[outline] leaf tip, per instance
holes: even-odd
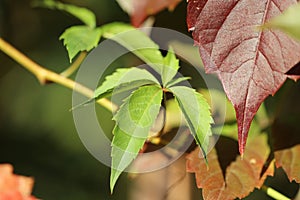
[[[238,138],[239,152],[241,156],[241,158],[244,154],[246,146],[246,142],[248,137],[248,134],[250,126],[251,121],[247,123],[249,124],[249,126],[247,125],[243,125],[246,126],[246,129],[242,130],[240,130],[244,127],[240,127],[240,125],[237,126],[239,126],[238,128]]]
[[[200,158],[204,158],[206,166],[208,167],[208,162],[207,153],[206,152],[200,144],[198,146],[200,150],[199,149],[199,153],[198,157]]]
[[[239,138],[239,153],[240,153],[242,160],[243,158],[244,153],[245,149],[245,143],[241,141],[240,140]]]
[[[69,109],[69,111],[73,111],[81,107],[85,106],[90,103],[94,100],[96,99],[92,98],[90,99],[89,99],[77,105],[76,105]]]
[[[208,160],[205,158],[206,169],[208,173],[209,169],[210,169],[208,164]]]
[[[242,154],[240,156],[242,161],[244,158],[244,152],[239,154]]]
[[[112,195],[113,193],[114,187],[118,179],[121,174],[121,172],[112,168],[111,170],[110,183],[110,191]]]

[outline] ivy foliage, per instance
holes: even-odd
[[[116,42],[128,49],[159,74],[159,80],[155,77],[147,70],[134,67],[117,69],[114,73],[106,77],[105,81],[95,90],[94,96],[91,100],[107,97],[127,91],[133,92],[129,96],[125,98],[118,111],[114,114],[113,119],[116,123],[113,132],[112,149],[111,154],[112,158],[110,187],[112,191],[119,176],[130,164],[137,156],[149,136],[149,132],[155,121],[161,108],[164,94],[168,92],[173,94],[186,120],[192,134],[205,156],[208,146],[208,139],[211,134],[211,125],[213,122],[210,111],[210,108],[204,97],[193,89],[185,86],[176,86],[181,82],[190,78],[188,77],[176,77],[179,69],[179,61],[176,57],[171,47],[166,56],[163,56],[157,44],[153,41],[143,32],[135,28],[128,24],[116,22],[97,27],[95,17],[93,13],[87,9],[50,0],[39,1],[39,3],[35,5],[61,10],[73,15],[82,21],[85,25],[77,25],[69,28],[59,37],[63,41],[69,55],[70,61],[81,51],[90,51],[98,45],[101,37],[107,38]]]

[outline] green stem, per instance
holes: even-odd
[[[48,82],[54,82],[78,92],[84,95],[89,98],[93,98],[94,96],[94,92],[88,88],[68,78],[47,69],[41,66],[30,59],[11,45],[4,40],[0,37],[0,50],[2,51],[34,75],[35,75],[39,82],[43,85]],[[100,99],[96,102],[98,103],[107,109],[113,112],[117,111],[117,106],[107,99],[103,98],[104,99]]]
[[[285,196],[272,188],[268,187],[264,185],[263,184],[262,189],[268,196],[269,196],[277,200],[291,200],[291,199]]]
[[[86,51],[82,51],[78,56],[76,60],[65,70],[61,73],[59,74],[65,77],[68,77],[72,75],[80,66],[83,61],[86,57],[87,56],[87,52]]]

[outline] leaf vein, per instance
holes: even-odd
[[[232,4],[232,8],[228,9],[228,14],[227,12],[226,16],[221,24],[221,26],[217,28],[219,28],[219,29],[216,34],[214,39],[213,42],[215,42],[221,30],[224,30],[222,29],[226,21],[232,12],[232,11],[240,1],[236,1],[234,4],[233,6]],[[212,49],[211,47],[211,49],[210,56],[214,50],[214,45]]]

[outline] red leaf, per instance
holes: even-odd
[[[22,176],[14,175],[13,172],[13,168],[11,165],[7,164],[1,164],[0,167],[0,200],[37,200],[37,199],[30,195],[32,191],[33,183],[34,182],[32,178]]]
[[[275,152],[276,167],[282,167],[286,173],[290,181],[294,181],[293,180],[299,183],[300,183],[300,145],[299,145],[294,146],[294,147],[282,150],[276,151]]]
[[[129,3],[130,5],[126,5],[126,7],[130,7],[130,10],[126,11],[130,13],[131,18],[131,22],[133,26],[138,27],[143,23],[148,16],[153,15],[167,8],[170,10],[173,10],[181,0],[131,0]],[[121,4],[128,4],[129,1],[119,0],[118,2]]]
[[[193,35],[195,42],[198,46],[207,73],[217,73],[223,85],[225,91],[228,97],[235,107],[238,124],[239,146],[240,153],[243,154],[250,125],[253,118],[259,107],[266,97],[271,94],[274,95],[286,79],[285,73],[293,66],[300,61],[300,44],[290,38],[281,32],[272,30],[261,32],[256,31],[255,27],[262,24],[271,18],[279,14],[289,6],[297,2],[296,0],[229,0],[225,1],[213,0],[191,0],[188,5],[188,11],[187,22],[189,30],[194,30]]]
[[[274,166],[272,163],[261,178],[260,174],[262,170],[269,153],[269,149],[265,135],[258,136],[249,143],[249,148],[246,149],[243,160],[239,155],[236,160],[227,167],[225,181],[224,179],[215,148],[207,156],[209,169],[207,169],[204,158],[199,158],[199,148],[198,148],[187,156],[187,171],[190,172],[195,173],[197,185],[199,188],[203,188],[203,196],[205,200],[232,200],[236,198],[243,198],[253,191],[255,187],[260,189],[267,175],[273,175],[274,171]]]

